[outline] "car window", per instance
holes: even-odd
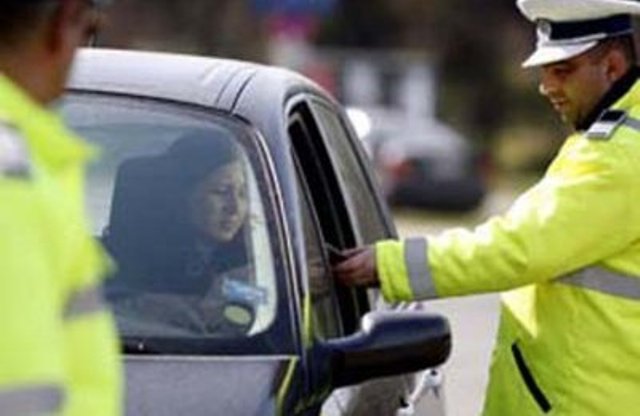
[[[391,223],[387,221],[386,213],[383,207],[379,204],[380,199],[367,176],[367,172],[362,157],[366,154],[357,149],[358,144],[352,137],[336,109],[327,102],[316,99],[310,103],[319,128],[325,141],[332,163],[335,168],[339,183],[342,188],[356,240],[356,245],[371,244],[379,240],[393,237],[394,233]],[[359,304],[372,304],[385,305],[377,289],[370,289],[367,294],[368,300],[360,299]],[[358,296],[365,297],[360,292]]]
[[[298,176],[298,187],[300,198],[300,205],[302,217],[306,258],[306,265],[308,280],[308,289],[311,299],[313,331],[318,338],[323,339],[335,338],[342,334],[342,327],[334,281],[327,260],[327,255],[319,229],[319,225],[306,184],[303,177]]]
[[[95,235],[102,240],[117,265],[116,274],[106,283],[106,294],[114,309],[119,329],[123,337],[181,340],[216,339],[248,339],[270,331],[276,318],[279,297],[276,279],[279,253],[267,179],[257,148],[248,129],[226,118],[147,101],[85,94],[67,96],[60,109],[72,127],[99,149],[101,157],[90,166],[87,185],[88,197],[87,204]],[[278,351],[278,344],[271,342],[268,347]]]
[[[354,225],[354,229],[358,236],[358,244],[368,244],[389,236],[383,213],[375,197],[374,191],[370,183],[365,176],[362,164],[358,159],[354,145],[347,130],[337,113],[330,105],[314,99],[311,106],[323,136],[327,142],[326,145],[344,190],[345,199]]]
[[[344,188],[339,185],[337,173],[332,164],[328,150],[315,120],[306,101],[298,101],[290,111],[289,130],[294,158],[299,161],[300,174],[310,196],[311,203],[319,224],[321,244],[329,244],[339,249],[354,246],[356,242],[356,238],[345,200]],[[349,334],[358,330],[360,326],[360,316],[369,310],[369,303],[363,290],[336,285],[335,291],[344,333]]]

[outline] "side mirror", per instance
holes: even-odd
[[[353,335],[324,343],[322,347],[330,357],[333,387],[341,387],[356,384],[372,378],[391,376],[437,366],[445,362],[451,352],[451,336],[448,321],[442,316],[415,311],[374,311],[365,315],[362,320],[362,329]]]

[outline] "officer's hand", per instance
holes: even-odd
[[[338,281],[348,286],[364,286],[368,287],[379,286],[379,281],[376,268],[375,254],[375,250],[373,246],[365,246],[363,247],[345,250],[340,253],[346,258],[333,266],[333,272]]]

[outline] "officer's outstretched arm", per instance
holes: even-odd
[[[630,208],[640,200],[640,168],[629,158],[627,150],[614,139],[610,141],[593,141],[577,136],[569,140],[542,180],[518,199],[505,215],[495,217],[472,230],[454,229],[431,238],[379,242],[376,246],[376,262],[383,293],[388,300],[409,300],[500,291],[557,278],[588,265],[598,262],[624,249],[640,234],[640,218],[635,218],[639,210]]]

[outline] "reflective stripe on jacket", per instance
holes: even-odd
[[[112,319],[105,307],[100,294],[101,281],[108,263],[106,255],[90,235],[84,205],[84,166],[91,154],[89,147],[65,129],[60,119],[33,102],[0,73],[0,208],[0,314],[2,326],[2,347],[0,351],[0,416],[35,414],[75,416],[115,416],[121,414],[121,383],[117,339]]]
[[[422,299],[502,291],[501,320],[484,411],[487,416],[552,414],[559,415],[631,415],[640,403],[640,209],[640,83],[636,83],[612,108],[625,111],[625,118],[620,124],[604,126],[604,135],[594,129],[594,135],[576,133],[569,137],[541,181],[520,197],[505,215],[493,218],[473,230],[454,229],[432,238],[381,242],[376,247],[378,269],[384,295],[389,300]]]

